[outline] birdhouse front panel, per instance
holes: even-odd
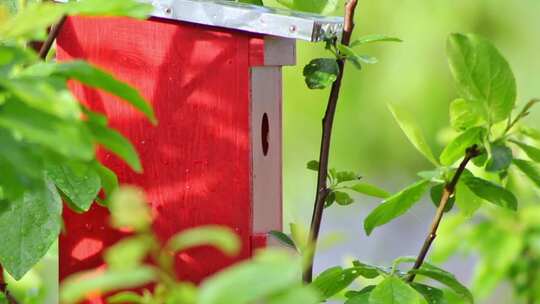
[[[202,247],[176,254],[176,270],[179,278],[196,282],[235,262],[250,257],[254,250],[267,244],[266,236],[269,230],[281,230],[281,178],[282,170],[281,147],[281,122],[282,66],[295,64],[295,38],[319,39],[324,31],[311,14],[305,18],[293,17],[294,24],[279,23],[277,27],[270,27],[258,32],[241,27],[241,22],[231,23],[226,14],[215,14],[221,6],[232,17],[236,5],[210,2],[186,0],[174,0],[178,7],[156,7],[155,18],[143,21],[124,18],[69,17],[63,27],[57,41],[57,58],[62,61],[84,59],[137,88],[152,104],[159,122],[155,127],[129,105],[110,95],[73,82],[69,87],[84,104],[108,117],[110,126],[115,128],[132,141],[139,153],[144,171],[138,174],[108,150],[99,148],[98,154],[103,163],[117,173],[120,183],[138,186],[144,190],[153,213],[153,229],[163,242],[186,228],[210,224],[228,226],[240,236],[243,246],[238,257],[227,257],[214,248]],[[109,225],[109,215],[106,207],[95,204],[88,213],[78,214],[64,208],[65,231],[60,238],[60,279],[84,270],[105,267],[102,257],[103,251],[131,232],[112,229]],[[263,16],[262,23],[282,15],[251,6],[238,5],[236,11],[251,10],[257,12],[248,16]],[[196,21],[204,16],[196,13],[201,9],[220,20],[205,23]],[[193,14],[187,14],[185,3],[192,6]],[[101,303],[99,294],[91,303]]]
[[[268,55],[277,51],[286,52],[282,63],[292,63],[294,59],[294,42],[209,27],[161,20],[140,21],[124,18],[70,18],[64,26],[58,41],[58,56],[60,60],[84,59],[108,71],[137,88],[152,103],[159,121],[158,126],[153,126],[131,107],[107,94],[73,83],[71,87],[78,98],[94,110],[109,116],[109,124],[131,140],[140,154],[144,172],[139,175],[107,150],[100,151],[100,159],[118,174],[121,183],[136,185],[145,190],[153,210],[155,232],[164,241],[185,228],[209,224],[228,225],[242,238],[243,246],[239,259],[251,256],[252,242],[261,245],[261,236],[271,230],[281,230],[281,69],[279,65],[265,67],[265,61],[280,64],[277,59]],[[107,208],[95,205],[89,213],[81,215],[65,210],[66,233],[61,238],[62,277],[84,269],[94,268],[102,263],[100,256],[103,250],[122,237],[123,233],[111,230],[108,226]],[[214,248],[199,248],[178,255],[178,274],[183,278],[197,281],[236,260],[227,258]]]

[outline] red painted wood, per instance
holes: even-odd
[[[105,151],[98,152],[101,160],[118,174],[121,183],[137,185],[146,191],[155,217],[154,231],[164,241],[185,228],[207,224],[218,224],[230,226],[242,238],[243,246],[240,256],[234,259],[227,258],[214,248],[199,248],[177,255],[177,272],[180,278],[198,282],[206,276],[238,260],[249,257],[251,253],[252,215],[251,198],[250,66],[264,63],[263,40],[244,33],[182,23],[159,20],[141,21],[124,18],[69,18],[58,39],[58,56],[59,60],[85,59],[111,72],[121,79],[135,86],[151,101],[160,123],[155,128],[130,107],[109,95],[74,83],[70,86],[78,98],[94,110],[104,113],[110,118],[110,124],[132,140],[140,154],[144,170],[144,174],[136,174],[115,156]],[[109,228],[107,209],[96,205],[89,212],[82,215],[66,210],[64,217],[67,232],[60,238],[60,279],[76,272],[102,266],[101,253],[124,235]]]
[[[267,247],[267,244],[268,238],[266,234],[254,234],[251,238],[251,246],[253,251]]]

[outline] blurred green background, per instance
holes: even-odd
[[[355,36],[377,33],[400,37],[404,43],[383,43],[366,46],[359,52],[377,56],[379,64],[367,66],[360,72],[349,65],[345,73],[343,90],[336,114],[330,166],[339,169],[357,170],[368,181],[381,185],[392,193],[416,179],[415,172],[430,168],[430,164],[416,151],[403,135],[387,108],[387,103],[398,103],[408,108],[416,117],[434,151],[440,152],[448,132],[448,105],[457,95],[447,64],[446,53],[446,37],[453,32],[473,32],[486,36],[499,48],[514,70],[518,86],[518,108],[532,97],[540,97],[540,1],[534,0],[505,1],[501,0],[443,0],[425,1],[411,0],[391,1],[387,0],[371,1],[360,0],[356,18]],[[309,224],[314,195],[316,179],[315,173],[305,169],[306,161],[318,158],[321,123],[329,90],[315,91],[307,89],[301,76],[303,66],[315,57],[328,56],[322,45],[298,42],[297,67],[285,68],[284,73],[284,224],[291,222]],[[335,206],[327,210],[322,230],[323,235],[338,232],[345,236],[342,243],[322,252],[317,258],[317,270],[339,263],[352,256],[371,262],[387,263],[400,255],[416,255],[427,232],[434,210],[431,204],[426,200],[404,216],[381,229],[368,238],[363,231],[362,220],[378,201],[358,196],[356,205],[351,208]],[[446,267],[456,272],[459,278],[466,282],[470,280],[475,257],[458,258],[452,260]],[[503,288],[484,303],[513,303],[510,292]],[[537,108],[528,119],[529,126],[539,127],[540,112]],[[342,4],[336,13],[341,14]]]
[[[429,167],[427,161],[421,157],[407,141],[387,109],[387,103],[402,103],[416,116],[428,140],[435,151],[441,151],[444,131],[448,124],[448,103],[455,98],[456,92],[447,64],[445,49],[448,34],[454,32],[472,32],[481,34],[493,41],[510,63],[515,73],[518,85],[518,107],[532,97],[540,97],[540,1],[532,0],[507,1],[501,0],[441,0],[429,1],[407,0],[398,1],[380,0],[376,1],[360,1],[356,21],[355,36],[376,33],[392,35],[404,39],[403,43],[381,43],[364,47],[363,52],[377,57],[380,62],[375,65],[365,66],[361,72],[349,66],[345,72],[343,89],[337,112],[332,145],[331,166],[343,169],[358,169],[364,177],[390,185],[399,185],[401,180],[413,178],[414,171]],[[310,206],[314,190],[315,176],[305,169],[305,162],[317,158],[322,118],[329,90],[310,90],[303,84],[302,67],[314,57],[328,56],[321,45],[299,42],[297,66],[285,68],[284,127],[284,189],[287,220],[303,218]],[[528,121],[534,126],[540,116],[537,110]]]

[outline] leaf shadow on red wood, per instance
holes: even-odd
[[[119,18],[96,19],[92,18],[74,18],[68,20],[60,36],[58,53],[61,60],[83,58],[113,73],[121,79],[137,87],[152,103],[160,124],[155,128],[140,114],[110,95],[73,83],[69,85],[80,100],[94,110],[107,114],[111,125],[132,140],[140,154],[145,173],[139,175],[132,171],[119,159],[107,151],[99,150],[100,159],[118,174],[122,183],[138,185],[146,190],[155,218],[154,230],[163,242],[182,229],[201,224],[222,224],[234,228],[245,244],[239,259],[250,255],[249,241],[251,226],[249,74],[248,50],[250,37],[240,33],[160,20],[141,21]],[[99,253],[82,260],[73,258],[73,251],[81,239],[88,238],[102,241],[101,252],[127,234],[109,228],[107,209],[96,205],[87,214],[81,215],[68,211],[64,214],[67,231],[61,238],[61,277],[83,270],[102,266],[103,262]],[[177,255],[177,271],[179,276],[196,282],[236,260],[227,258],[213,248],[198,248]]]

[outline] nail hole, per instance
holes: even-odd
[[[261,127],[261,142],[262,146],[263,154],[265,157],[268,153],[269,147],[269,122],[267,113],[264,113],[262,120]]]

